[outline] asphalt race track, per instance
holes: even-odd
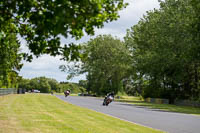
[[[102,106],[103,99],[96,98],[92,97],[70,96],[66,97],[59,95],[55,95],[59,98],[69,103],[83,107],[107,114],[121,119],[133,122],[138,124],[157,129],[171,133],[200,133],[200,116],[198,116],[186,114],[179,113],[167,112],[156,109],[150,109],[143,107],[132,105],[127,103],[117,102],[113,102],[107,106]]]

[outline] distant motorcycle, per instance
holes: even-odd
[[[103,102],[103,106],[108,106],[108,104],[110,104],[114,99],[114,97],[112,96],[106,96]]]
[[[70,90],[68,90],[64,92],[65,97],[68,97],[66,96],[70,95]]]

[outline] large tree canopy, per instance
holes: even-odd
[[[87,90],[97,94],[99,95],[109,93],[107,92],[113,91],[116,93],[124,88],[123,87],[123,79],[124,79],[129,76],[129,71],[131,67],[130,64],[131,64],[130,59],[130,53],[122,41],[109,35],[100,35],[86,43],[86,44],[81,45],[82,47],[81,51],[84,55],[88,55],[84,57],[86,58],[82,58],[82,66],[80,67],[81,66],[75,64],[75,69],[73,69],[75,71],[70,71],[71,69],[68,69],[64,66],[61,66],[61,69],[66,70],[66,69],[73,74],[78,72],[79,73],[87,73]]]
[[[127,4],[122,0],[4,0],[0,2],[0,32],[6,34],[7,32],[11,33],[13,32],[18,34],[26,40],[29,48],[32,53],[37,56],[41,54],[59,55],[63,55],[67,58],[63,58],[68,60],[70,54],[72,59],[78,57],[77,47],[73,45],[69,45],[61,46],[60,41],[60,37],[61,35],[67,38],[69,35],[78,39],[84,35],[84,31],[90,35],[94,35],[94,27],[101,28],[105,22],[116,20],[119,16],[118,15],[118,11],[124,8]],[[6,29],[2,28],[6,26]]]
[[[199,42],[200,42],[199,33],[199,15],[196,10],[200,8],[194,4],[195,0],[167,0],[160,3],[160,9],[148,12],[146,16],[140,20],[138,24],[134,26],[127,32],[127,36],[125,37],[126,43],[132,52],[134,60],[134,68],[136,69],[136,73],[142,75],[147,82],[142,85],[148,85],[143,91],[145,97],[158,97],[169,98],[172,103],[175,98],[198,99],[200,95],[199,76],[200,67],[199,56],[199,51],[200,47]],[[200,2],[196,1],[196,4],[199,6]]]

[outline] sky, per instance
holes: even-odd
[[[67,44],[72,42],[77,44],[89,41],[91,38],[95,38],[95,36],[102,34],[110,34],[123,40],[123,38],[126,34],[126,30],[131,28],[133,25],[137,24],[140,19],[145,15],[146,11],[153,10],[154,8],[158,9],[159,8],[159,4],[158,0],[125,0],[125,1],[130,4],[126,8],[119,12],[120,18],[116,21],[111,22],[109,23],[105,23],[104,27],[100,29],[95,29],[95,35],[93,36],[88,36],[86,35],[79,40],[74,40],[73,38],[69,38],[65,39],[66,38],[61,38],[61,43],[63,44]],[[83,80],[86,78],[84,74],[70,80],[66,80],[67,74],[66,72],[62,72],[58,69],[60,65],[65,65],[68,63],[60,60],[61,56],[53,57],[52,57],[48,55],[43,55],[38,58],[34,58],[32,62],[23,62],[23,67],[20,72],[19,75],[29,79],[37,77],[44,76],[49,78],[53,78],[60,82],[62,81],[67,82],[65,81],[72,82],[77,82],[77,84],[79,80]],[[21,46],[22,51],[26,51],[29,49],[24,45]],[[22,40],[19,40],[24,44],[26,43]]]

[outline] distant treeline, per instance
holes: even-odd
[[[38,90],[42,93],[59,92],[64,92],[66,90],[70,89],[72,93],[83,93],[85,92],[85,88],[84,88],[77,83],[64,82],[60,82],[60,83],[56,80],[51,78],[41,77],[35,77],[37,78],[29,79],[21,79],[19,83],[18,84],[18,88],[26,89],[28,91],[34,89]]]

